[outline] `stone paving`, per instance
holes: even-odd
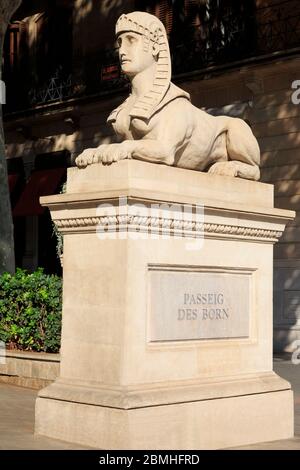
[[[0,450],[11,450],[24,449],[41,450],[84,449],[84,447],[50,439],[34,436],[33,432],[34,426],[34,413],[35,401],[37,392],[35,390],[18,387],[0,383]]]
[[[289,355],[283,357],[274,357],[274,371],[279,375],[288,380],[292,384],[292,388],[294,392],[295,428],[295,438],[286,440],[269,442],[240,447],[237,449],[242,450],[300,450],[300,365],[294,365],[291,361]]]
[[[86,447],[82,447],[78,445],[41,437],[37,437],[33,435],[34,423],[34,408],[36,396],[36,391],[29,389],[8,385],[0,382],[0,450],[33,449],[52,450],[89,449]],[[243,450],[300,450],[300,365],[293,365],[290,360],[279,358],[274,358],[274,369],[278,374],[291,382],[294,391],[295,399],[295,438],[287,440],[252,445],[237,448]]]

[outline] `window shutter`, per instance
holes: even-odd
[[[185,16],[190,27],[191,26],[198,26],[201,24],[200,15],[201,17],[201,12],[206,9],[207,0],[184,0],[184,4]]]
[[[19,38],[19,66],[21,74],[18,79],[22,82],[24,90],[28,84],[27,82],[30,82],[31,68],[32,64],[29,59],[30,55],[29,54],[30,45],[29,36],[29,25],[28,21],[21,21],[19,27],[20,25]]]
[[[35,62],[36,70],[36,77],[38,81],[38,84],[42,84],[46,77],[47,72],[47,68],[45,66],[45,61],[50,59],[48,57],[49,47],[49,43],[48,39],[49,35],[49,19],[47,15],[43,12],[36,21],[36,58]],[[49,62],[47,65],[50,66]]]
[[[172,0],[136,0],[135,4],[135,8],[140,11],[145,11],[158,17],[165,27],[168,35],[169,35],[172,29],[173,21],[173,8],[172,4],[173,4]]]
[[[27,98],[26,78],[26,74],[28,67],[27,53],[28,49],[28,44],[27,27],[25,22],[15,21],[9,25],[7,31],[5,39],[3,55],[4,59],[3,76],[7,86],[6,92],[7,94],[7,109],[12,110],[18,109]]]
[[[22,21],[21,21],[19,25],[20,26],[19,35],[19,49],[20,57],[21,61],[24,57],[26,61],[27,60],[28,52],[29,37],[28,30],[28,22]]]
[[[172,29],[173,19],[173,13],[172,4],[173,3],[168,0],[159,0],[161,1],[157,2],[154,14],[160,19],[165,26],[167,34],[169,35]]]
[[[19,21],[9,25],[7,31],[5,39],[4,52],[4,64],[6,72],[12,73],[16,68],[18,63],[19,55],[20,31]]]

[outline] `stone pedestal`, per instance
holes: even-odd
[[[36,404],[36,433],[50,437],[105,449],[214,449],[287,438],[293,436],[293,396],[289,383],[277,376],[272,370],[272,305],[273,245],[281,235],[288,220],[294,218],[294,212],[273,208],[273,186],[229,177],[222,177],[131,160],[126,160],[110,166],[93,165],[84,170],[69,169],[67,194],[42,198],[42,203],[50,208],[53,219],[64,235],[64,280],[63,323],[60,378],[40,392]]]

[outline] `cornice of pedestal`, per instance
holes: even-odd
[[[71,168],[68,171],[67,193],[41,198],[41,204],[49,208],[54,222],[61,233],[66,234],[79,233],[124,234],[131,232],[165,237],[184,238],[207,238],[237,240],[268,243],[275,243],[282,234],[287,223],[294,218],[295,212],[281,209],[274,209],[273,200],[273,186],[258,182],[229,177],[223,177],[195,171],[147,163],[132,159],[119,162],[113,165],[91,165],[85,169]],[[117,238],[127,238],[123,235]]]
[[[180,239],[210,238],[275,243],[283,233],[286,223],[293,218],[293,212],[277,209],[266,209],[265,214],[260,206],[256,211],[252,206],[248,211],[240,205],[226,204],[222,207],[210,205],[188,204],[157,200],[146,200],[140,197],[114,197],[102,199],[99,194],[97,198],[94,194],[93,198],[83,200],[79,195],[62,195],[47,199],[46,205],[50,208],[52,217],[59,231],[64,234],[79,233],[90,233],[101,234],[101,238],[126,238],[124,234],[134,232],[141,235],[144,240],[149,233],[149,238],[169,237]]]
[[[116,216],[90,217],[67,218],[54,220],[57,227],[62,233],[78,232],[88,232],[101,231],[103,233],[124,232],[149,233],[164,236],[168,235],[179,238],[219,238],[240,239],[270,242],[276,242],[281,236],[283,231],[266,229],[258,227],[251,227],[217,223],[202,223],[159,217],[142,217],[138,215]]]

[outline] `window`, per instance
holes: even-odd
[[[7,95],[6,103],[7,103],[5,110],[18,108],[24,101],[24,96],[26,96],[27,86],[27,80],[28,76],[27,71],[29,67],[28,64],[28,45],[27,26],[25,22],[21,21],[17,21],[9,24],[5,38],[3,54],[4,63],[3,64],[3,78],[7,87],[6,91]]]
[[[22,20],[14,21],[9,27],[5,38],[4,51],[4,79],[7,85],[7,103],[6,112],[14,111],[52,100],[59,100],[70,94],[70,76],[72,69],[72,3],[49,2],[44,4],[45,10],[39,12],[23,9],[21,18],[26,17]]]
[[[254,0],[245,0],[238,2],[229,0],[136,0],[136,8],[154,14],[164,23],[169,37],[170,47],[172,58],[173,73],[175,74],[206,67],[213,64],[231,62],[250,55],[254,50],[255,28],[253,24],[255,5]]]
[[[72,11],[66,8],[60,8],[59,10],[55,9],[52,11],[44,12],[36,16],[34,20],[35,31],[36,65],[36,81],[39,86],[43,86],[47,80],[52,77],[58,72],[65,77],[71,72],[72,54],[72,25],[71,21]]]
[[[170,34],[173,24],[173,7],[174,1],[170,0],[136,0],[136,10],[141,11],[145,11],[158,17],[162,21],[166,28],[167,34]]]

